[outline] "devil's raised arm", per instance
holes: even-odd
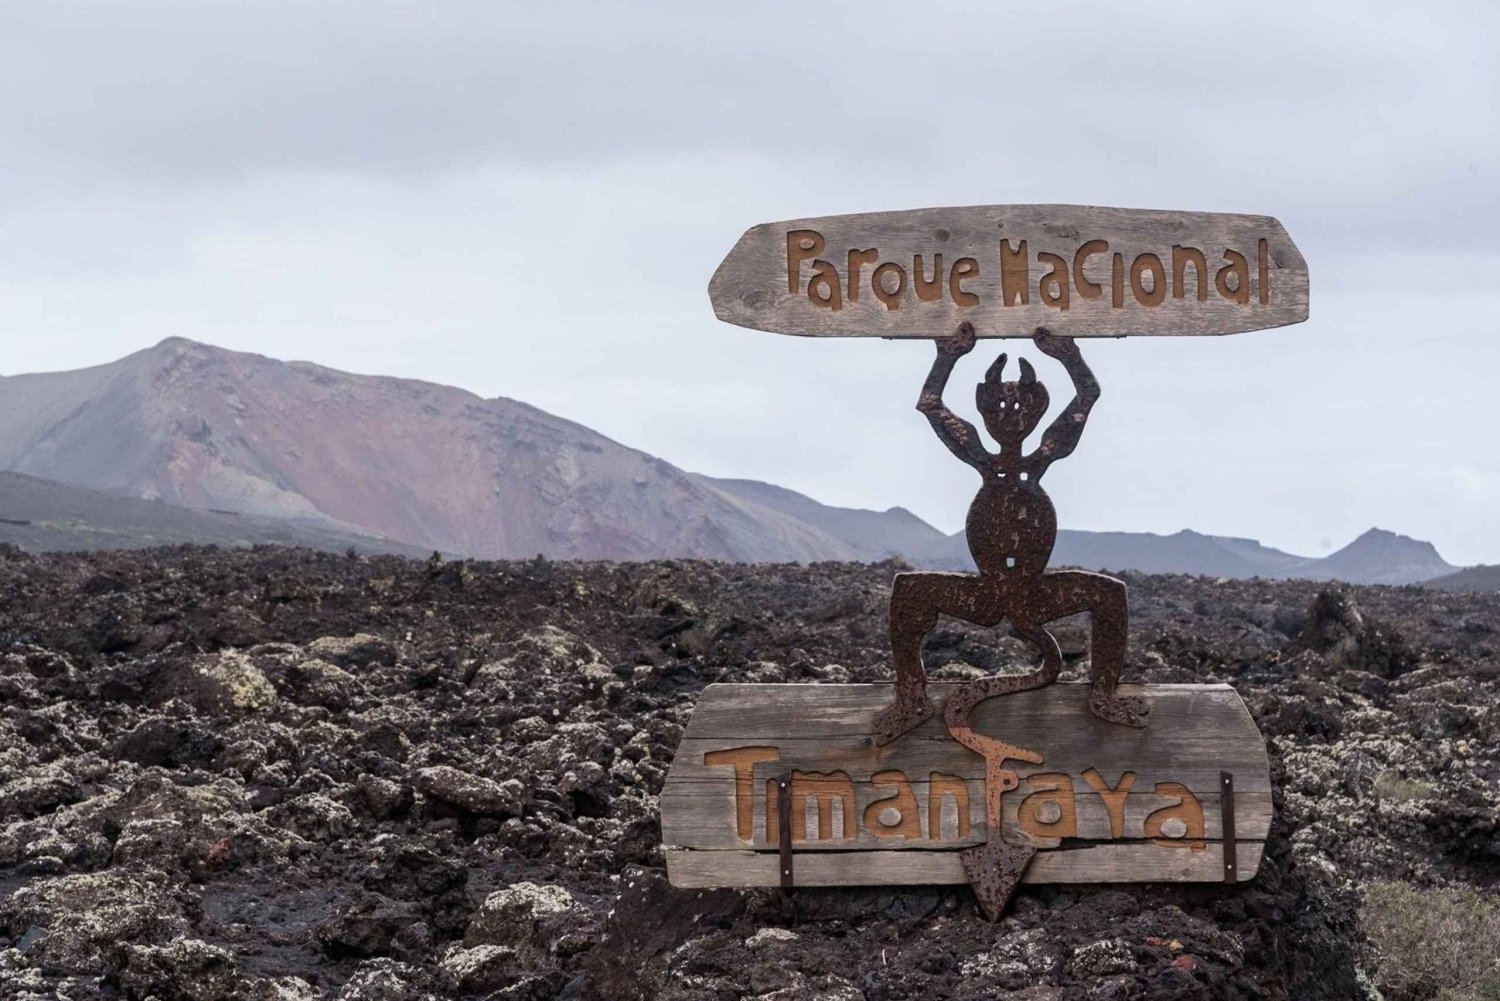
[[[947,407],[942,398],[947,382],[958,359],[969,352],[976,341],[972,325],[964,323],[953,337],[937,340],[937,356],[922,389],[916,409],[925,415],[939,438],[953,454],[982,473],[992,458],[984,448],[976,428]]]
[[[1036,451],[1028,459],[1033,475],[1038,477],[1054,462],[1071,454],[1078,444],[1091,409],[1100,397],[1100,387],[1091,370],[1083,359],[1074,338],[1056,336],[1040,328],[1033,339],[1039,349],[1063,364],[1073,383],[1075,394],[1073,399],[1046,430]]]

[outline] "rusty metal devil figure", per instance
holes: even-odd
[[[942,395],[956,362],[975,347],[975,329],[965,322],[953,336],[937,340],[937,355],[917,405],[948,449],[978,472],[983,480],[966,518],[966,538],[979,574],[928,572],[897,574],[890,603],[890,630],[896,676],[894,703],[875,718],[876,742],[885,745],[932,717],[920,647],[942,613],[985,627],[1009,619],[1016,633],[1040,649],[1042,665],[1031,673],[983,678],[958,688],[945,705],[944,719],[951,736],[985,758],[989,844],[961,852],[965,869],[987,915],[997,919],[1037,850],[1030,844],[1006,844],[1001,835],[1000,794],[1019,785],[1017,773],[1004,767],[1006,758],[1040,765],[1041,754],[974,732],[967,720],[972,709],[987,698],[1043,687],[1056,679],[1061,668],[1061,651],[1046,623],[1084,611],[1091,613],[1091,712],[1100,719],[1125,726],[1144,727],[1148,710],[1143,700],[1115,693],[1126,650],[1128,610],[1125,583],[1107,575],[1075,570],[1047,571],[1057,532],[1054,507],[1039,482],[1052,463],[1073,453],[1100,390],[1075,341],[1038,328],[1033,339],[1039,350],[1062,363],[1074,383],[1075,397],[1043,434],[1037,450],[1025,455],[1023,444],[1047,410],[1050,397],[1029,363],[1021,359],[1019,381],[1002,381],[1007,356],[1001,353],[976,389],[976,405],[987,429],[1000,448],[997,455],[987,450],[974,427],[943,404]]]

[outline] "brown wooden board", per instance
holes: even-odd
[[[957,684],[933,682],[928,689],[939,712],[912,731],[883,747],[873,741],[873,716],[891,702],[891,685],[709,685],[687,726],[659,799],[670,878],[681,886],[779,885],[775,777],[794,774],[793,843],[797,886],[967,882],[956,852],[988,841],[983,759],[954,740],[943,726],[941,708]],[[1043,849],[1025,876],[1031,882],[1219,881],[1223,879],[1221,771],[1233,774],[1237,879],[1254,878],[1272,817],[1269,767],[1263,740],[1237,692],[1225,685],[1121,685],[1120,693],[1145,697],[1152,713],[1144,730],[1105,723],[1087,711],[1088,685],[1058,684],[983,701],[971,715],[974,730],[1042,754],[1042,764],[1006,763],[1021,778],[1018,788],[1001,796],[1001,821],[1007,841],[1029,842]]]
[[[942,208],[810,218],[758,225],[747,231],[720,265],[708,286],[715,313],[723,321],[751,328],[794,335],[929,338],[951,334],[963,320],[972,322],[981,337],[1029,337],[1039,326],[1065,336],[1206,335],[1241,332],[1299,323],[1308,317],[1308,274],[1305,260],[1278,220],[1267,216],[1060,205],[1003,205]]]

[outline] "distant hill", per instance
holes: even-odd
[[[1500,592],[1500,565],[1479,565],[1425,581],[1423,586],[1452,591],[1485,592]]]
[[[1293,569],[1298,571],[1285,576],[1334,579],[1373,584],[1402,584],[1419,583],[1453,573],[1458,568],[1444,561],[1431,543],[1376,528],[1372,528],[1338,551],[1324,558],[1309,561]]]
[[[384,553],[418,557],[430,555],[430,550],[316,523],[195,510],[160,502],[127,498],[16,473],[0,472],[0,543],[9,543],[29,552],[113,550],[190,543],[235,547],[265,544],[300,546],[341,553],[351,548],[362,554]]]
[[[654,456],[621,445],[591,430],[512,399],[485,399],[459,389],[413,380],[358,375],[170,338],[153,347],[94,369],[0,377],[0,468],[122,495],[254,515],[320,521],[437,550],[482,557],[645,559],[687,556],[743,561],[855,560],[859,551],[812,525],[711,485]]]
[[[1245,567],[1253,568],[1252,576],[1279,577],[1296,566],[1308,562],[1308,558],[1295,555],[1264,545],[1257,540],[1224,536],[1205,536],[1223,549],[1242,561]],[[1238,576],[1238,574],[1221,574],[1221,576]]]
[[[1212,536],[1186,530],[1170,535],[1143,533],[1060,530],[1051,563],[1054,568],[1068,566],[1100,570],[1133,570],[1146,573],[1180,573],[1239,579],[1254,577],[1274,578],[1333,579],[1369,584],[1415,584],[1454,572],[1457,568],[1443,560],[1431,544],[1379,529],[1371,529],[1337,552],[1321,558],[1299,557],[1244,538]],[[918,553],[918,562],[938,568],[971,570],[974,566],[962,532]]]
[[[1305,560],[1245,539],[1220,538],[1186,530],[1170,535],[1129,532],[1101,532],[1061,529],[1058,535],[1051,562],[1052,567],[1077,567],[1100,570],[1134,570],[1145,573],[1177,573],[1236,578],[1273,575]],[[963,532],[950,536],[939,546],[922,554],[923,561],[944,569],[975,569]]]
[[[1245,539],[1226,539],[1184,530],[1171,535],[1162,536],[1146,533],[1061,531],[1053,562],[1060,566],[1102,567],[1137,570],[1148,573],[1191,573],[1219,577],[1272,576],[1298,558]]]
[[[782,513],[814,526],[853,549],[861,560],[878,561],[897,556],[909,557],[933,548],[946,540],[946,535],[905,509],[896,506],[883,512],[828,506],[792,490],[753,480],[709,478],[695,474],[695,478],[721,491]]]

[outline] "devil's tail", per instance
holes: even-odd
[[[1015,772],[1003,767],[1007,758],[1040,765],[1043,755],[998,739],[975,733],[968,720],[973,709],[989,698],[1041,688],[1055,681],[1061,671],[1061,652],[1054,636],[1042,626],[1020,632],[1042,651],[1042,664],[1034,671],[1020,675],[991,676],[966,683],[948,696],[943,717],[949,733],[959,742],[984,757],[988,844],[959,853],[984,914],[993,922],[999,919],[1037,849],[1029,845],[1008,845],[1003,841],[1000,804],[1002,793],[1016,788],[1019,780]]]

